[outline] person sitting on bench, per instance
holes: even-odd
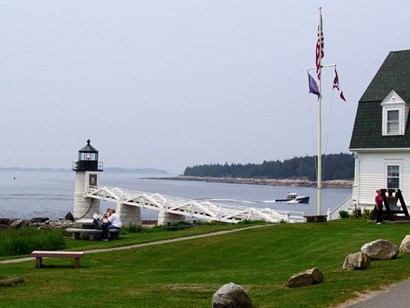
[[[103,224],[102,227],[103,233],[103,237],[102,241],[108,241],[108,233],[110,229],[121,229],[122,227],[122,223],[118,214],[116,214],[115,209],[111,208],[109,208],[108,210],[107,208],[108,218],[107,216],[108,224]]]

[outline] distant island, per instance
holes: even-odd
[[[284,186],[307,187],[316,187],[316,182],[305,178],[275,179],[251,178],[240,178],[218,177],[206,177],[184,176],[178,176],[174,177],[149,178],[151,179],[164,180],[194,181],[198,181],[216,183],[243,184],[261,185],[276,186]],[[334,180],[324,181],[322,183],[323,188],[352,188],[353,180],[343,179],[338,180]]]
[[[282,161],[265,161],[259,164],[254,163],[242,164],[227,163],[223,164],[210,164],[198,165],[191,167],[187,167],[182,176],[191,177],[230,178],[277,180],[292,179],[304,179],[312,182],[317,180],[317,156],[305,156],[303,157],[296,157]],[[352,180],[354,176],[354,158],[352,154],[342,153],[338,154],[332,154],[322,155],[322,163],[323,167],[322,178],[323,181],[345,180]]]

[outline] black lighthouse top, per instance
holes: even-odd
[[[79,150],[78,159],[78,161],[74,162],[73,169],[75,171],[102,171],[102,163],[98,163],[98,152],[94,147],[90,145],[90,140],[87,140],[87,145],[83,147],[83,148]]]

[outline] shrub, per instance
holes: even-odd
[[[132,233],[151,233],[163,231],[162,227],[158,226],[148,227],[144,227],[140,225],[136,225],[130,224],[128,228],[122,229],[122,232],[127,233],[125,232]]]
[[[366,219],[369,219],[371,216],[371,210],[364,208],[362,212],[362,217]]]
[[[0,232],[0,256],[9,256],[30,254],[34,250],[60,250],[65,248],[65,244],[63,231],[58,229],[43,230],[39,230],[32,227],[24,227],[26,228],[14,229],[8,229]]]
[[[342,219],[349,218],[350,216],[348,212],[343,210],[338,212],[340,213],[339,214]]]

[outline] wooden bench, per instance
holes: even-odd
[[[315,222],[313,223],[320,222],[326,222],[327,220],[327,215],[310,215],[308,216],[304,216],[305,219],[306,217],[306,222]]]
[[[76,240],[80,239],[81,234],[83,238],[87,238],[90,240],[100,239],[102,235],[102,230],[96,229],[83,229],[73,228],[69,228],[65,230],[71,233],[72,235],[72,239]],[[114,240],[119,238],[120,229],[110,229],[109,232],[110,238]]]
[[[75,268],[79,268],[80,264],[80,258],[84,257],[84,252],[80,252],[62,251],[33,251],[31,255],[36,258],[36,267],[41,269],[42,265],[42,259],[43,257],[62,258],[74,258],[75,260]]]

